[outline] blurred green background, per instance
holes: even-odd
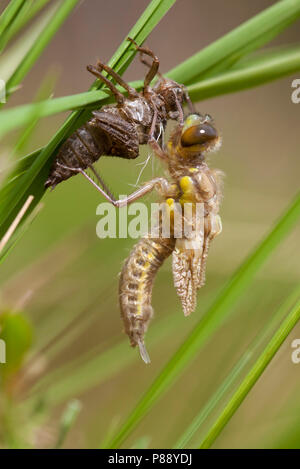
[[[34,405],[42,417],[32,423],[27,407],[10,415],[9,427],[15,427],[18,437],[37,447],[52,446],[65,404],[73,397],[80,398],[82,410],[63,446],[81,448],[98,446],[128,413],[194,325],[226,280],[265,234],[299,188],[299,136],[300,106],[291,102],[293,76],[252,90],[205,101],[198,105],[198,110],[212,115],[223,138],[222,150],[210,157],[209,165],[222,169],[226,175],[222,208],[223,234],[213,242],[208,259],[206,286],[199,291],[197,311],[189,318],[184,318],[172,282],[170,261],[165,263],[157,276],[153,297],[155,316],[146,337],[152,361],[151,366],[145,366],[135,350],[131,350],[122,330],[118,302],[118,273],[135,240],[129,239],[97,239],[96,234],[96,207],[102,200],[95,190],[80,176],[72,178],[45,195],[39,215],[3,264],[0,273],[2,309],[18,307],[25,301],[26,316],[33,326],[33,340],[22,375],[17,380],[17,401],[26,398],[29,406]],[[299,227],[277,249],[238,304],[232,317],[200,352],[197,359],[132,434],[124,446],[170,447],[209,398],[247,347],[293,289],[299,282]],[[107,61],[148,4],[147,0],[109,1],[88,0],[78,6],[57,34],[9,104],[14,106],[32,101],[46,74],[56,78],[54,96],[69,95],[87,90],[93,80],[84,67],[98,58]],[[253,390],[215,443],[214,448],[300,447],[299,401],[300,366],[291,362],[291,340],[300,337],[299,323]],[[186,0],[177,2],[149,37],[147,43],[159,57],[163,73],[274,2],[263,0],[212,0],[208,2]],[[125,161],[115,158],[101,158],[98,165],[105,180],[116,195],[130,193],[148,152],[144,147],[137,161]],[[46,144],[67,116],[62,114],[40,121],[25,149],[25,154]],[[4,167],[20,131],[16,132],[0,143],[0,164]],[[300,40],[299,22],[270,44],[293,43]],[[143,67],[136,58],[125,74],[127,80],[143,78]],[[143,174],[143,181],[162,171],[158,163],[150,163]]]

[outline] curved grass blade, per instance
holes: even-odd
[[[210,448],[223,429],[237,410],[260,377],[294,327],[300,319],[300,298],[282,323],[260,356],[228,403],[220,415],[212,426],[199,446],[200,449]]]
[[[31,139],[41,118],[41,114],[43,111],[44,104],[48,102],[54,90],[57,79],[57,74],[54,70],[52,71],[50,70],[45,76],[42,81],[33,99],[34,105],[28,117],[26,124],[26,128],[22,130],[17,142],[12,151],[13,156],[19,155],[26,152],[27,145]]]
[[[251,282],[257,272],[279,244],[292,229],[300,217],[300,192],[271,231],[234,274],[217,297],[209,309],[161,372],[149,388],[128,417],[115,436],[109,443],[108,448],[118,448],[135,428],[141,420],[149,411],[153,406],[180,376],[195,357],[202,346],[232,313],[233,307]]]
[[[58,7],[58,4],[54,2],[33,22],[33,24],[20,35],[12,45],[0,55],[0,60],[1,78],[7,83],[21,64],[25,57],[27,56],[38,41],[40,36],[51,20]],[[20,85],[10,90],[10,94],[19,89]]]
[[[19,106],[15,108],[11,108],[7,110],[3,110],[0,114],[0,138],[13,129],[27,125],[30,120],[32,115],[38,114],[39,118],[53,115],[57,113],[63,112],[79,108],[85,108],[92,104],[103,105],[103,102],[108,102],[108,94],[100,90],[96,90],[69,96],[56,98],[41,102]]]
[[[187,447],[196,433],[201,427],[211,413],[215,410],[217,406],[225,396],[230,389],[240,378],[242,374],[251,361],[265,342],[271,335],[275,327],[281,322],[288,312],[293,306],[300,296],[300,286],[298,286],[284,302],[248,348],[243,354],[227,376],[222,384],[212,396],[207,403],[196,416],[189,426],[180,437],[174,446],[174,448],[182,449]],[[200,441],[199,444],[192,447],[200,445]]]
[[[205,79],[188,87],[191,99],[195,101],[209,98],[228,93],[236,92],[258,86],[292,74],[300,70],[300,46],[274,52],[266,53],[256,59],[250,59],[249,62],[246,61],[239,66],[236,66],[228,71],[219,75]]]
[[[43,9],[50,0],[26,0],[20,12],[6,34],[6,39],[7,43],[13,39],[39,12]]]
[[[300,17],[300,0],[281,0],[244,23],[191,57],[170,71],[170,74],[176,82],[184,73],[186,85],[194,83],[200,79],[209,77],[225,71],[244,56],[257,49],[270,41],[286,28]]]
[[[88,352],[79,358],[75,359],[40,378],[30,391],[28,399],[39,399],[42,395],[46,398],[48,406],[59,405],[74,395],[78,395],[87,391],[94,386],[98,386],[119,373],[135,362],[137,356],[128,346],[127,340],[125,339],[107,349],[103,350],[103,345]],[[168,336],[177,330],[181,321],[181,316],[179,314],[170,321],[170,317],[166,317],[153,326],[149,339],[149,344],[155,348],[155,345],[160,343]],[[80,335],[81,329],[66,336],[67,344],[70,339],[75,340]],[[60,352],[62,347],[59,347],[55,352]]]
[[[300,45],[286,48],[279,47],[278,50],[272,50],[245,61],[226,72],[191,85],[187,86],[191,98],[195,102],[227,93],[236,92],[267,83],[282,77],[290,75],[300,70]],[[38,108],[42,108],[39,117],[44,117],[70,110],[90,107],[92,109],[107,103],[112,102],[112,98],[102,91],[91,91],[83,93],[53,99],[44,102],[39,105],[33,103],[2,111],[0,114],[0,137],[2,137],[8,132],[20,126],[26,125],[31,116]],[[142,80],[129,84],[140,90],[143,84]],[[185,85],[183,75],[179,81]],[[174,77],[169,73],[170,78]]]
[[[54,447],[57,449],[61,448],[68,434],[74,425],[80,412],[82,408],[82,405],[80,401],[75,398],[68,403],[66,408],[64,411],[61,419],[57,441]]]
[[[11,28],[20,13],[20,12],[24,5],[26,0],[12,0],[8,5],[1,15],[0,20],[0,52],[2,51],[6,44],[8,40],[8,35]]]

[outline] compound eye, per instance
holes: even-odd
[[[200,124],[202,125],[192,126],[186,130],[183,134],[181,138],[181,143],[183,147],[205,144],[212,140],[216,139],[218,136],[216,129],[212,125],[208,124]]]

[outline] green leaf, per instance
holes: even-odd
[[[239,407],[260,377],[273,358],[300,318],[300,298],[296,304],[282,323],[262,353],[245,378],[224,409],[216,420],[199,446],[200,449],[210,448],[213,443]]]
[[[184,74],[186,84],[194,83],[200,79],[210,77],[226,70],[244,56],[257,49],[270,41],[286,28],[300,17],[300,0],[281,0],[275,4],[239,26],[202,50],[181,64],[170,71],[170,73],[175,81],[180,81],[180,77]]]
[[[108,447],[113,448],[119,447],[153,406],[181,375],[196,356],[199,350],[203,345],[223,323],[233,311],[235,305],[251,282],[255,275],[267,259],[279,244],[293,228],[300,217],[300,192],[295,199],[287,209],[272,230],[245,261],[235,273],[216,298],[212,305],[168,363],[166,365],[128,417],[115,436],[109,443]]]

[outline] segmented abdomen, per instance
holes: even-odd
[[[153,283],[157,271],[164,261],[173,252],[175,245],[175,238],[168,239],[144,237],[135,245],[124,265],[120,277],[119,294],[121,313],[124,322],[126,335],[128,335],[132,346],[139,345],[141,356],[146,363],[150,361],[144,345],[144,336],[153,313],[151,304]]]
[[[54,187],[59,183],[77,174],[76,169],[80,168],[83,170],[89,167],[94,163],[103,155],[118,156],[130,159],[138,157],[139,151],[139,140],[135,126],[120,116],[116,108],[111,107],[106,110],[96,111],[93,112],[93,118],[71,135],[60,148],[52,166],[49,176],[45,184],[46,188],[51,186]]]

